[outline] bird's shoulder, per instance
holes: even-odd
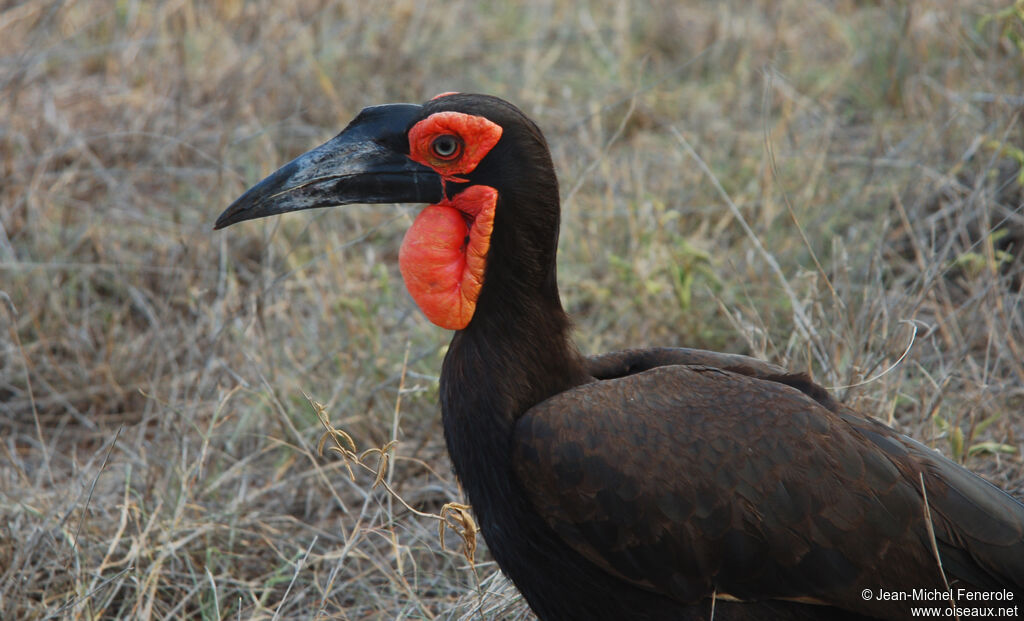
[[[801,391],[832,411],[840,411],[840,406],[823,387],[815,383],[807,373],[790,371],[782,367],[750,356],[683,347],[656,347],[641,349],[631,349],[590,356],[585,359],[585,367],[589,375],[598,380],[616,379],[664,366],[701,366],[714,368],[745,376],[788,385]]]

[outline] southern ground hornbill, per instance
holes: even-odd
[[[838,403],[807,377],[748,357],[681,348],[647,349],[583,358],[574,346],[555,280],[560,211],[557,182],[546,141],[537,126],[512,104],[490,96],[448,93],[421,104],[393,104],[365,108],[337,137],[287,164],[241,196],[217,219],[216,228],[271,214],[350,203],[428,203],[409,229],[399,253],[400,268],[411,296],[432,322],[455,331],[441,373],[441,406],[448,451],[495,559],[542,619],[699,619],[729,619],[908,618],[914,601],[892,601],[881,596],[950,589],[960,605],[968,604],[957,589],[1009,593],[1011,607],[1024,598],[1024,505],[934,451]],[[948,606],[948,596],[916,603]]]

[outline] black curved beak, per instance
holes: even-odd
[[[388,104],[365,108],[342,132],[326,143],[296,158],[248,190],[231,204],[217,219],[213,229],[220,229],[242,221],[298,210],[356,203],[437,203],[443,199],[441,177],[433,170],[407,158],[408,146],[407,131],[420,112],[421,106],[414,104]]]

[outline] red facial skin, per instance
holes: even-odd
[[[502,128],[486,118],[452,111],[438,112],[419,122],[409,131],[410,153],[409,157],[415,161],[435,169],[444,178],[450,180],[462,180],[455,176],[471,172],[500,139],[502,132]],[[448,156],[439,155],[435,149],[437,139],[443,136],[453,136],[459,143],[457,151]]]
[[[483,282],[498,193],[492,186],[473,185],[451,198],[427,207],[419,214],[403,240],[399,255],[399,267],[411,296],[430,321],[443,328],[455,330],[465,328],[472,318]],[[456,112],[439,112],[417,123],[409,132],[410,158],[436,170],[445,181],[467,181],[457,176],[471,173],[501,137],[502,128],[485,118]]]

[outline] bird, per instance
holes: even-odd
[[[540,619],[904,619],[914,602],[948,607],[978,592],[1012,606],[1024,596],[1024,506],[1019,500],[926,446],[837,401],[810,377],[751,357],[680,347],[646,348],[584,357],[571,340],[571,323],[559,295],[555,268],[561,215],[558,184],[547,141],[539,127],[514,105],[492,95],[446,92],[421,104],[399,103],[366,107],[334,138],[291,161],[242,194],[216,219],[215,229],[274,214],[348,204],[424,203],[407,231],[397,257],[408,294],[431,322],[453,332],[440,375],[440,409],[448,455],[495,561]]]

